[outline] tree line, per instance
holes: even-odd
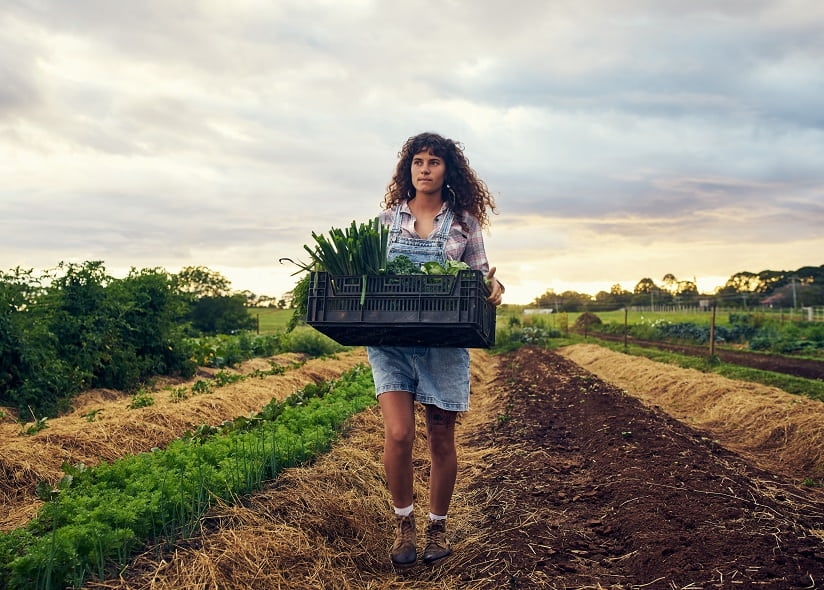
[[[60,264],[54,269],[42,272],[17,268],[0,274],[0,405],[12,407],[25,414],[54,415],[78,392],[91,388],[108,388],[131,391],[158,375],[192,376],[196,369],[191,353],[191,337],[255,328],[255,319],[247,312],[245,295],[230,292],[229,280],[204,267],[188,267],[173,275],[160,268],[132,269],[124,279],[111,277],[100,260],[79,264]]]
[[[557,293],[550,289],[534,300],[533,306],[541,308],[551,308],[559,312],[604,311],[633,307],[676,306],[697,307],[703,303],[738,307],[745,309],[762,306],[781,308],[792,308],[824,306],[824,265],[818,266],[805,266],[792,271],[781,271],[765,270],[758,273],[744,271],[733,274],[722,287],[712,294],[700,294],[694,281],[680,280],[671,273],[666,273],[659,283],[648,277],[642,278],[630,292],[617,283],[608,291],[601,291],[594,296],[573,291]]]

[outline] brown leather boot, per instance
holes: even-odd
[[[402,516],[396,515],[396,530],[395,539],[391,549],[390,556],[392,562],[395,567],[399,569],[405,569],[413,566],[417,559],[415,518],[414,513],[407,516]]]
[[[428,564],[448,556],[452,553],[451,545],[446,536],[446,519],[430,521],[426,531],[426,539],[427,543],[424,550],[422,558],[424,562]]]

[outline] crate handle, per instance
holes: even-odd
[[[362,287],[360,303],[360,304],[362,308],[365,302],[365,298],[367,287],[367,275],[363,274],[361,278],[362,278]]]

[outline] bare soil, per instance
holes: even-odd
[[[507,445],[520,450],[520,457],[489,465],[471,485],[497,490],[498,502],[484,509],[484,523],[499,540],[494,554],[479,553],[474,563],[478,567],[493,561],[506,564],[489,588],[742,588],[817,588],[824,582],[824,548],[821,535],[824,527],[824,502],[818,490],[798,485],[800,480],[762,470],[746,459],[716,444],[709,433],[693,429],[601,380],[556,353],[527,347],[502,359],[497,384],[506,400],[506,411],[489,431],[476,433],[473,444]]]

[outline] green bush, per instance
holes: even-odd
[[[135,409],[152,406],[155,402],[153,395],[148,391],[142,389],[134,394],[130,402],[127,407],[130,409]]]
[[[550,340],[554,338],[561,338],[563,335],[558,329],[543,327],[543,322],[537,322],[536,325],[527,325],[521,326],[515,325],[510,328],[501,328],[496,331],[496,341],[493,349],[497,352],[504,352],[513,350],[525,345],[531,345],[544,347],[548,345]]]
[[[284,351],[305,353],[314,356],[325,356],[346,350],[346,348],[327,336],[308,326],[300,326],[284,335],[282,343],[282,347]]]
[[[274,355],[284,351],[282,344],[282,335],[256,335],[246,332],[232,335],[221,335],[192,338],[188,340],[191,352],[191,357],[196,366],[205,366],[217,368],[231,367],[251,358]]]
[[[247,312],[245,295],[237,294],[235,295],[203,296],[192,303],[189,317],[193,328],[202,333],[210,335],[221,334],[229,334],[239,331],[255,329],[256,320]]]
[[[98,387],[133,390],[152,377],[161,374],[189,377],[196,370],[183,337],[188,301],[175,288],[171,276],[160,270],[132,270],[125,279],[114,279],[107,274],[102,262],[97,261],[81,264],[62,264],[42,277],[35,277],[30,270],[0,275],[0,403],[53,416],[75,394],[84,389]]]

